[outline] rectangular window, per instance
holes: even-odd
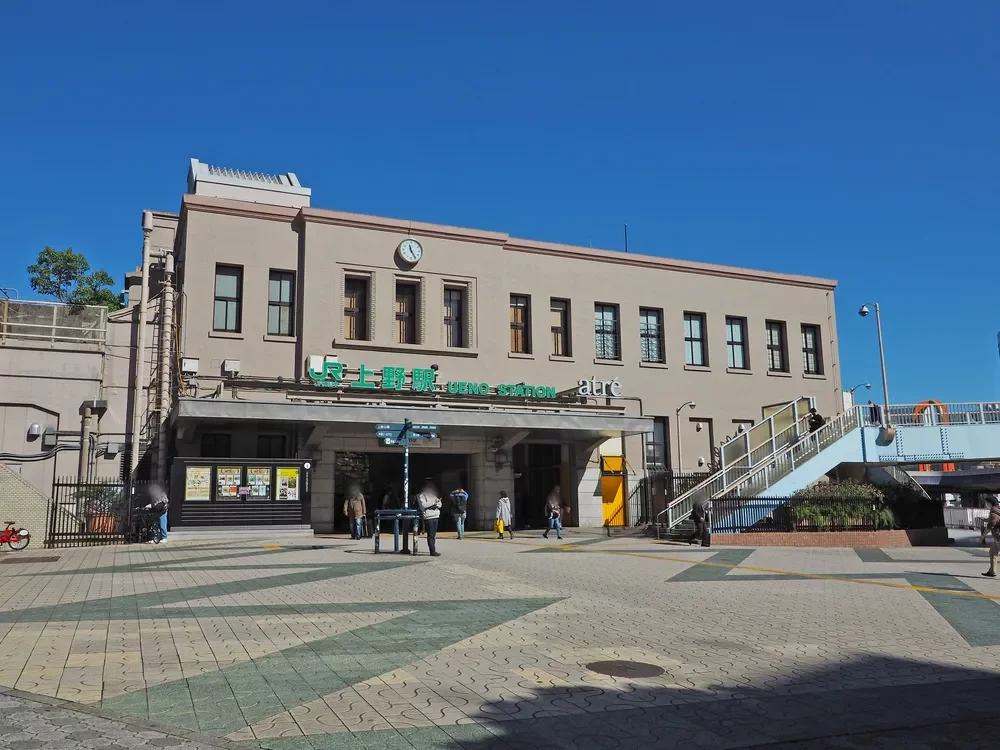
[[[217,265],[215,278],[214,316],[213,327],[214,331],[241,332],[241,309],[243,269],[237,266]]]
[[[685,361],[687,365],[702,366],[708,366],[706,327],[704,314],[685,312],[684,316],[685,334]]]
[[[510,324],[511,346],[510,351],[514,353],[531,354],[531,335],[530,297],[523,295],[510,295]]]
[[[285,452],[286,448],[286,435],[258,435],[257,440],[257,458],[271,458],[275,459],[286,458]]]
[[[396,309],[395,313],[396,325],[396,342],[404,344],[417,344],[417,284],[410,282],[396,282]]]
[[[663,321],[662,309],[640,308],[640,329],[641,361],[652,363],[665,363]]]
[[[344,332],[346,340],[364,341],[368,340],[369,298],[369,279],[360,277],[345,277],[344,307]]]
[[[267,331],[269,335],[292,336],[294,332],[293,326],[294,296],[294,274],[290,272],[271,270],[269,278],[268,295],[268,318]]]
[[[823,366],[820,339],[820,326],[803,324],[801,327],[804,373],[808,374],[819,375],[823,373]]]
[[[553,298],[550,300],[551,314],[552,354],[556,356],[571,357],[570,323],[570,301],[563,299]]]
[[[465,297],[464,290],[456,288],[445,288],[444,293],[444,311],[445,345],[451,347],[464,347],[466,335],[464,324]]]
[[[595,343],[596,355],[597,359],[620,360],[620,335],[618,309],[617,305],[595,304]]]
[[[749,369],[749,362],[747,354],[747,338],[746,334],[747,322],[745,318],[730,316],[726,318],[728,367],[735,369]]]
[[[203,433],[201,437],[201,457],[210,458],[227,458],[231,457],[231,435],[227,433]]]
[[[786,333],[785,323],[780,321],[766,321],[766,331],[768,358],[768,370],[775,372],[788,372]]]
[[[653,428],[653,432],[646,435],[647,440],[646,447],[646,462],[648,466],[661,469],[667,467],[667,419],[660,417],[654,417]]]

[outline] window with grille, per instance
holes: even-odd
[[[699,366],[708,366],[706,325],[704,314],[686,312],[684,316],[685,334],[685,364]]]
[[[728,367],[735,369],[749,369],[749,360],[747,354],[747,337],[746,332],[747,326],[745,317],[726,317]]]
[[[640,331],[641,361],[649,363],[665,363],[663,321],[662,309],[640,308]]]
[[[570,321],[570,301],[563,299],[554,298],[550,299],[551,317],[552,355],[567,357],[571,356]]]
[[[241,312],[243,269],[237,266],[216,265],[213,330],[217,331],[234,332],[241,332]]]
[[[823,373],[823,368],[820,339],[820,331],[819,326],[803,324],[801,328],[804,373],[808,374],[819,375]]]
[[[768,370],[775,372],[788,372],[786,332],[785,323],[780,321],[766,321],[766,333],[768,357]]]
[[[465,340],[466,336],[464,315],[465,305],[465,291],[459,288],[445,288],[444,293],[444,313],[445,345],[451,347],[462,347],[466,346]]]
[[[618,309],[617,305],[595,304],[595,340],[596,358],[601,359],[620,360],[620,338]]]
[[[417,284],[409,282],[396,282],[396,309],[395,313],[396,327],[396,343],[411,344],[417,344]]]
[[[649,467],[656,468],[665,468],[667,465],[667,419],[662,417],[654,417],[652,433],[647,433],[646,438],[646,462]]]
[[[257,458],[286,458],[286,435],[258,435],[257,440]]]
[[[345,281],[344,304],[344,332],[346,340],[366,341],[369,337],[368,331],[369,311],[369,279],[360,277],[346,277]]]
[[[267,331],[269,335],[292,336],[294,332],[294,274],[286,271],[271,270],[269,278],[268,295],[268,316]]]
[[[530,319],[530,297],[525,295],[510,295],[510,324],[511,346],[510,351],[514,353],[531,354]]]

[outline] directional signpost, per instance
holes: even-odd
[[[409,451],[411,442],[425,440],[436,440],[438,436],[438,425],[432,424],[415,424],[407,418],[403,423],[376,424],[376,437],[382,440],[385,445],[394,445],[404,447],[404,484],[403,489],[404,509],[409,509]],[[403,541],[403,553],[408,552],[408,535],[404,534]]]

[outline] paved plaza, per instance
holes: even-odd
[[[570,534],[561,542],[534,533],[503,541],[483,537],[440,540],[441,558],[372,553],[371,540],[219,540],[67,550],[35,550],[0,557],[0,748],[226,747],[231,748],[494,748],[987,747],[1000,715],[994,703],[1000,681],[1000,583],[979,577],[987,565],[985,548],[970,546],[886,550],[691,548],[643,539]],[[617,677],[602,673],[597,662],[621,661]]]

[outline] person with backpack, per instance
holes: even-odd
[[[1000,503],[995,497],[990,500],[990,512],[983,527],[981,535],[981,543],[985,544],[987,533],[992,533],[993,540],[990,546],[990,569],[981,575],[992,578],[997,577],[998,557],[1000,554]]]
[[[468,494],[463,488],[459,488],[450,492],[451,512],[454,519],[457,532],[457,537],[460,541],[464,537],[466,514],[467,514]]]
[[[363,537],[364,529],[364,519],[366,515],[366,509],[365,498],[357,484],[354,484],[349,487],[343,510],[349,521],[352,540],[359,540]]]

